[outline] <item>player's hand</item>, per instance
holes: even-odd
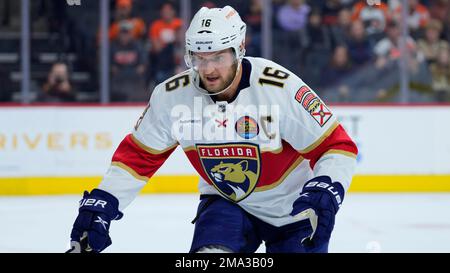
[[[332,183],[331,178],[327,176],[320,176],[307,181],[298,199],[294,202],[291,214],[297,220],[309,219],[313,231],[309,237],[304,238],[302,242],[308,252],[309,251],[322,248],[329,241],[335,222],[335,216],[343,200],[345,190],[339,182]]]
[[[71,233],[71,249],[66,252],[69,253],[84,253],[101,252],[112,243],[109,233],[109,227],[112,220],[119,220],[123,215],[118,209],[118,200],[112,195],[105,191],[98,189],[93,189],[90,194],[85,190],[83,198],[80,202],[79,214],[74,223]]]

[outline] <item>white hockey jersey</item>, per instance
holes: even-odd
[[[200,84],[195,72],[189,70],[177,75],[158,85],[153,92],[148,106],[136,125],[134,131],[123,140],[114,154],[111,165],[99,187],[119,198],[119,209],[123,210],[137,195],[142,188],[178,145],[182,147],[192,165],[200,175],[199,190],[201,194],[218,194],[236,203],[249,213],[274,226],[281,226],[295,221],[290,214],[293,202],[297,199],[305,182],[314,177],[322,175],[330,176],[333,182],[340,182],[346,191],[351,182],[356,162],[357,148],[331,111],[320,99],[315,92],[298,77],[283,67],[266,59],[246,57],[242,62],[242,76],[236,96],[229,102],[217,101],[212,97],[202,93],[195,87]]]

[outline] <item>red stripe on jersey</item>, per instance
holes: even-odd
[[[197,172],[208,184],[212,184],[208,176],[204,171],[202,164],[199,158],[198,153],[196,149],[192,149],[185,151],[185,155],[186,154],[189,160]]]
[[[356,144],[352,140],[341,125],[338,125],[330,135],[326,138],[315,148],[311,151],[310,151],[301,155],[310,161],[310,165],[312,169],[323,154],[330,150],[338,150],[351,153],[357,155],[358,151]]]
[[[175,149],[176,147],[164,152],[157,154],[153,154],[149,152],[138,146],[138,144],[133,141],[131,134],[124,138],[115,152],[112,159],[113,162],[118,162],[122,163],[130,168],[138,174],[138,175],[150,178],[159,168],[166,160]]]
[[[283,140],[282,143],[282,151],[277,153],[271,152],[261,152],[261,174],[258,182],[257,187],[269,186],[278,182],[285,176],[293,164],[302,157],[310,160],[310,166],[312,169],[321,156],[330,150],[338,150],[351,153],[357,155],[358,151],[356,146],[341,125],[340,125],[313,150],[307,153],[300,153],[296,150],[287,142]],[[207,183],[212,184],[208,176],[204,170],[197,151],[194,149],[190,149],[185,152],[191,163],[199,174]]]
[[[262,160],[262,166],[260,178],[257,187],[268,186],[272,184],[276,183],[285,175],[288,170],[302,155],[296,150],[287,142],[283,140],[282,143],[282,151],[278,153],[268,152],[264,152],[261,154]]]

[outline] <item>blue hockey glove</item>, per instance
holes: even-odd
[[[79,214],[74,223],[71,233],[71,249],[66,252],[69,253],[101,252],[112,243],[109,233],[109,228],[111,220],[118,220],[122,218],[123,214],[118,209],[119,202],[114,196],[105,191],[98,189],[94,189],[89,194],[86,190],[81,201],[80,200]]]
[[[338,182],[332,182],[330,176],[320,176],[312,179],[305,183],[305,185],[298,199],[294,202],[291,214],[295,218],[299,220],[309,219],[313,231],[311,235],[303,240],[302,242],[306,250],[318,249],[328,243],[335,223],[335,216],[343,200],[345,191],[342,185]]]

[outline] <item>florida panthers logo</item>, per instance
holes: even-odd
[[[212,145],[197,145],[197,150],[204,169],[214,187],[223,195],[232,201],[238,202],[250,195],[256,186],[260,172],[260,156],[258,146],[253,144],[243,144],[238,143],[234,144]]]
[[[235,164],[231,163],[224,163],[222,162],[214,167],[211,171],[211,175],[215,180],[215,181],[219,183],[224,181],[230,181],[230,182],[243,184],[256,179],[256,174],[253,172],[248,170],[248,163],[247,159]]]

